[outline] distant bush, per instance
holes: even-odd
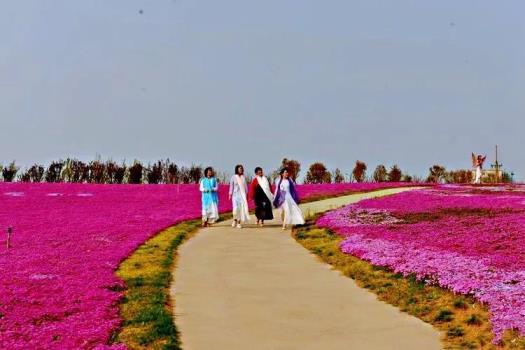
[[[331,183],[331,175],[324,164],[320,162],[316,162],[311,164],[306,174],[305,180],[304,182],[308,184],[312,184]]]
[[[387,177],[388,175],[387,170],[385,166],[381,164],[376,167],[373,174],[373,178],[375,182],[385,182],[387,181]]]
[[[30,182],[30,177],[27,171],[25,171],[19,175],[19,180],[22,182]]]
[[[44,176],[45,170],[43,166],[42,165],[34,164],[20,176],[20,180],[24,182],[33,182],[37,183],[42,181]]]
[[[143,175],[143,166],[140,161],[136,160],[135,160],[132,166],[129,167],[129,175],[128,182],[131,184],[140,184],[142,183]]]
[[[179,175],[179,183],[188,184],[191,182],[190,169],[184,166],[180,168]]]
[[[472,171],[470,170],[458,170],[454,171],[450,171],[446,173],[445,178],[446,182],[449,183],[471,183],[473,180]]]
[[[446,175],[447,175],[445,167],[440,165],[433,165],[429,170],[429,174],[427,178],[426,182],[436,183],[440,183],[444,181],[446,179]]]
[[[105,165],[105,172],[106,170],[105,179],[106,183],[111,184],[115,183],[115,175],[117,168],[117,166],[115,162],[111,160],[108,160]]]
[[[70,160],[71,176],[70,181],[72,182],[79,183],[83,183],[88,181],[89,179],[89,173],[90,169],[88,165],[82,161],[75,159]]]
[[[417,181],[413,178],[414,177],[408,174],[403,174],[401,180],[403,182],[419,182]]]
[[[502,177],[502,182],[505,183],[512,183],[513,181],[513,174],[507,172],[503,172]]]
[[[15,178],[16,175],[18,171],[19,170],[14,161],[13,161],[6,167],[2,169],[2,173],[3,179],[5,182],[12,182]]]
[[[49,166],[45,174],[45,181],[49,183],[61,182],[61,173],[64,162],[61,160],[58,161],[53,161]]]
[[[101,184],[106,182],[105,179],[106,170],[106,166],[102,161],[98,160],[95,160],[89,163],[89,177],[88,181],[91,183]]]
[[[352,175],[355,181],[359,183],[364,181],[366,176],[367,165],[364,162],[357,160],[355,166],[353,170]]]
[[[281,168],[287,168],[290,177],[296,182],[301,169],[301,165],[298,161],[290,159],[284,158],[281,163]]]
[[[388,174],[388,180],[391,182],[400,182],[402,177],[402,172],[400,168],[396,165],[393,165]]]
[[[127,168],[124,162],[122,165],[115,164],[114,166],[113,179],[112,183],[118,184],[122,184],[124,181],[126,173]]]
[[[147,180],[149,184],[158,184],[162,182],[164,166],[162,161],[158,161],[151,166],[150,165],[145,169],[146,175]]]
[[[203,176],[203,170],[202,166],[192,165],[190,169],[189,170],[189,174],[190,182],[193,183],[197,184]]]
[[[169,159],[166,161],[165,172],[165,177],[164,182],[170,184],[180,183],[179,182],[179,177],[180,175],[178,166],[174,163],[170,162]]]
[[[336,168],[333,174],[333,182],[337,184],[345,182],[345,178],[343,174],[339,168]]]

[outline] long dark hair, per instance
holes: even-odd
[[[239,169],[242,168],[244,172],[244,168],[243,165],[238,164],[238,165],[235,166],[235,175],[239,175]]]
[[[206,169],[205,167],[204,173],[204,177],[208,177],[208,172],[211,171],[212,171],[213,174],[213,168],[211,167],[207,167]]]

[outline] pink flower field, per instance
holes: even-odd
[[[198,218],[200,214],[200,196],[197,185],[116,185],[0,183],[0,349],[85,349],[122,348],[121,345],[107,346],[108,338],[120,323],[118,304],[122,282],[114,273],[120,263],[140,245],[160,230],[185,220]],[[298,186],[299,195],[305,198],[394,187],[400,184],[359,184]],[[227,189],[224,185],[220,191],[220,211],[231,210],[227,198]],[[5,249],[6,230],[11,225],[14,230],[11,249]]]
[[[339,195],[348,193],[367,192],[389,188],[398,187],[407,187],[420,186],[420,184],[408,183],[391,183],[383,182],[381,183],[352,183],[330,184],[306,184],[298,186],[298,193],[300,197],[305,199],[318,197]]]
[[[317,221],[318,226],[329,228],[346,237],[341,246],[342,251],[368,261],[375,265],[385,266],[406,276],[412,274],[429,283],[436,283],[457,293],[472,295],[489,306],[491,313],[491,320],[496,343],[501,338],[505,330],[515,329],[525,336],[525,235],[525,186],[499,187],[442,186],[437,188],[405,192],[391,196],[363,201],[326,214]]]

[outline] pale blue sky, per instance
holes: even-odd
[[[436,1],[348,1],[292,1],[88,0],[21,0],[4,2],[0,14],[0,163],[16,159],[19,163],[44,162],[54,158],[72,156],[88,159],[100,154],[103,158],[153,160],[164,156],[185,163],[197,162],[227,170],[240,161],[250,169],[257,165],[275,169],[283,156],[300,159],[304,166],[319,159],[332,168],[339,167],[348,172],[357,158],[366,161],[371,169],[379,163],[399,165],[410,173],[426,174],[430,165],[440,163],[451,169],[469,167],[470,151],[485,152],[493,162],[493,144],[500,144],[504,166],[516,172],[518,179],[525,179],[525,156],[522,148],[525,126],[525,6],[523,1],[442,0]]]

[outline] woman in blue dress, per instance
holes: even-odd
[[[217,180],[214,174],[213,168],[207,167],[204,172],[204,177],[200,181],[200,190],[202,194],[202,226],[205,227],[216,222],[219,218],[218,205],[218,191],[219,185]]]

